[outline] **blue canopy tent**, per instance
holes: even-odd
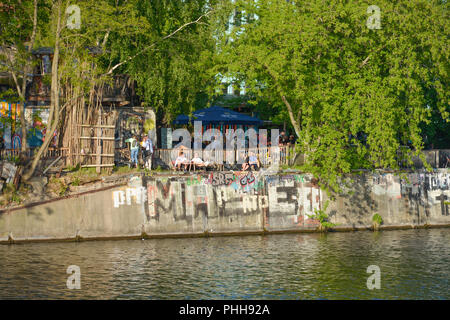
[[[255,117],[253,117],[228,109],[217,106],[212,106],[212,107],[195,111],[191,119],[186,115],[181,115],[176,118],[172,123],[181,125],[191,123],[195,121],[202,121],[202,126],[208,126],[212,125],[214,127],[226,125],[231,125],[233,126],[238,125],[239,127],[246,126],[259,126],[263,124],[263,121]]]

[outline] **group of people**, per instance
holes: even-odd
[[[179,154],[174,163],[174,168],[177,170],[181,170],[183,167],[186,171],[190,165],[195,167],[193,168],[206,168],[209,166],[213,165],[213,163],[208,161],[203,161],[198,153],[194,153],[192,160],[188,160],[184,152],[180,150]],[[245,171],[249,169],[256,171],[260,168],[261,164],[257,156],[251,151],[247,157],[246,157],[242,166],[242,171]]]
[[[130,161],[132,166],[138,168],[139,164],[138,158],[139,154],[139,150],[142,149],[142,156],[144,163],[145,169],[151,170],[153,153],[154,152],[153,143],[151,139],[148,135],[144,136],[141,140],[136,134],[134,136],[124,141],[130,144]]]
[[[189,161],[186,157],[183,151],[180,151],[178,156],[176,160],[175,161],[174,166],[176,170],[180,170],[183,166],[185,170],[187,170],[189,166],[193,165],[196,167],[201,168],[205,168],[212,164],[211,162],[202,160],[198,153],[194,153],[194,157]]]
[[[283,131],[280,133],[279,140],[279,146],[285,146],[289,145],[291,146],[295,145],[296,141],[296,139],[294,135],[292,133],[290,136],[286,135],[285,131]]]

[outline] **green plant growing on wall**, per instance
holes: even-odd
[[[337,225],[329,221],[329,217],[327,213],[326,215],[326,210],[329,204],[329,200],[327,200],[324,205],[322,209],[314,209],[314,214],[312,215],[308,215],[309,218],[313,219],[318,220],[320,224],[318,228],[320,232],[326,232],[331,228],[336,226]]]
[[[375,214],[372,218],[373,226],[374,230],[379,230],[379,226],[381,225],[383,221],[382,217],[378,214]]]

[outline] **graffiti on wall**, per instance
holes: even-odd
[[[127,188],[113,192],[113,200],[115,209],[124,205],[139,204],[144,203],[147,222],[158,221],[163,217],[173,219],[173,221],[184,221],[189,224],[195,219],[208,219],[225,218],[235,216],[249,216],[264,213],[266,225],[277,223],[277,219],[293,226],[316,226],[318,222],[308,217],[321,207],[321,190],[302,176],[291,176],[277,177],[276,181],[273,176],[257,177],[251,171],[242,174],[214,172],[210,174],[193,176],[186,178],[175,177],[154,179],[145,177],[144,187]]]
[[[140,204],[145,202],[146,200],[146,191],[145,187],[135,187],[131,188],[127,188],[124,190],[118,190],[113,192],[113,204],[114,208],[117,208],[123,205],[130,205],[133,203]]]
[[[372,177],[372,192],[376,195],[387,195],[393,198],[401,198],[401,194],[400,190],[401,190],[400,182],[398,177],[392,174],[377,174]]]
[[[446,216],[449,215],[449,207],[448,202],[450,198],[450,173],[444,172],[434,172],[432,173],[413,173],[409,174],[404,178],[400,180],[401,190],[401,196],[413,203],[418,203],[422,205],[441,205],[441,214]]]
[[[147,224],[156,225],[162,222],[184,223],[189,227],[200,224],[207,225],[208,219],[226,219],[232,222],[241,219],[261,219],[262,224],[270,228],[316,228],[320,222],[310,217],[318,210],[323,208],[324,195],[312,177],[308,175],[281,175],[259,176],[254,173],[227,173],[215,172],[194,175],[187,177],[176,177],[162,178],[144,177],[139,183],[114,191],[111,196],[115,208],[133,205],[141,205]],[[427,215],[431,206],[435,207],[434,213],[440,211],[443,216],[449,215],[450,183],[450,174],[446,172],[410,174],[402,178],[391,174],[371,176],[368,181],[372,196],[376,197],[382,195],[381,201],[388,199],[404,202],[414,212],[419,212],[420,207],[424,207]]]
[[[6,149],[20,149],[22,139],[21,135],[20,122],[20,115],[22,111],[23,107],[20,103],[11,103],[4,101],[0,101],[0,137],[3,138],[4,143]]]
[[[450,173],[442,171],[442,172],[437,171],[430,173],[426,172],[420,173],[410,173],[402,177],[397,176],[393,174],[380,174],[372,176],[372,191],[374,195],[381,196],[386,195],[392,198],[403,199],[409,202],[411,206],[423,206],[427,207],[436,205],[440,205],[442,215],[448,215],[449,213],[447,202],[450,197]]]

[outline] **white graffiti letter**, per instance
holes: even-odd
[[[125,203],[125,193],[122,191],[114,191],[113,193],[113,197],[114,207],[117,208]]]
[[[371,290],[375,289],[373,288],[380,289],[381,287],[381,275],[380,268],[376,265],[370,265],[367,269],[367,273],[373,273],[367,280],[366,284],[368,289]]]
[[[67,280],[66,284],[68,289],[81,289],[81,284],[80,275],[81,277],[80,267],[76,265],[70,265],[67,269],[66,273],[70,275]]]
[[[70,29],[80,29],[81,27],[81,15],[80,13],[81,11],[78,5],[70,5],[66,10],[66,14],[70,15],[67,20],[67,27]]]
[[[372,30],[375,29],[381,29],[381,11],[379,7],[375,5],[372,5],[367,8],[367,14],[369,14],[374,13],[370,16],[369,16],[366,23],[367,27],[368,28]]]
[[[257,201],[257,196],[248,195],[244,195],[246,196],[243,196],[243,203],[244,213],[253,211],[257,209],[258,202]]]

